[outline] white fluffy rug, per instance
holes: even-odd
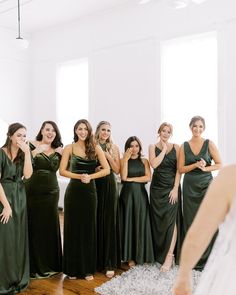
[[[157,264],[142,265],[136,266],[116,277],[96,288],[95,287],[95,292],[102,295],[170,295],[172,289],[173,283],[175,279],[178,268],[176,266],[168,272],[163,273],[159,271],[160,266],[161,265]],[[201,272],[193,271],[193,287],[195,288],[199,279]]]

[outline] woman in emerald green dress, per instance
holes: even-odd
[[[124,156],[121,160],[121,177],[123,184],[120,195],[120,211],[121,233],[122,260],[130,266],[137,264],[141,264],[150,262],[154,262],[154,258],[150,223],[148,194],[144,185],[150,180],[151,176],[149,161],[141,156],[142,150],[141,141],[135,136],[133,136],[128,138],[125,144],[125,151]]]
[[[115,272],[114,271],[120,264],[120,248],[118,210],[118,193],[116,179],[114,173],[119,175],[120,167],[120,155],[118,147],[111,141],[111,126],[109,122],[105,121],[101,121],[96,128],[95,139],[102,149],[105,155],[111,169],[110,174],[104,177],[96,179],[96,184],[98,201],[97,220],[97,231],[98,246],[97,261],[98,270],[106,270],[106,276],[110,278],[114,276]],[[96,169],[100,169],[100,165],[99,167]]]
[[[174,252],[177,254],[176,244],[178,235],[178,241],[180,237],[181,205],[180,176],[177,167],[177,163],[179,151],[179,145],[168,142],[168,141],[173,133],[173,128],[171,124],[165,122],[160,125],[158,132],[159,139],[157,143],[149,146],[149,160],[151,165],[154,170],[150,188],[150,211],[152,232],[155,257],[156,261],[162,264],[161,271],[169,271],[174,262]]]
[[[212,171],[220,169],[221,163],[221,159],[217,148],[213,142],[207,139],[202,138],[202,134],[205,129],[205,120],[200,116],[194,116],[191,120],[189,126],[192,132],[192,138],[188,141],[184,142],[180,148],[179,163],[179,173],[185,173],[183,181],[183,230],[185,235],[190,227],[204,197],[209,185],[212,180]],[[198,271],[203,269],[213,246],[216,235],[215,235],[205,252],[195,267]],[[211,163],[213,159],[214,164]]]
[[[95,179],[106,176],[110,173],[109,165],[101,148],[95,144],[90,123],[87,120],[83,119],[77,122],[74,127],[74,143],[67,145],[64,149],[60,166],[60,174],[71,179],[67,187],[65,195],[64,216],[64,244],[63,267],[63,272],[68,275],[68,279],[84,278],[91,281],[96,270],[97,238],[97,224],[96,220],[97,214],[97,196],[95,183]],[[102,168],[100,171],[95,172],[97,165],[98,160]]]
[[[29,266],[28,243],[27,220],[26,197],[24,184],[22,178],[29,178],[32,173],[32,168],[30,150],[28,145],[26,142],[26,129],[21,123],[12,123],[8,129],[6,142],[0,150],[0,294],[13,294],[19,292],[28,286],[29,280]]]
[[[31,278],[45,278],[62,271],[62,251],[58,211],[59,189],[56,173],[59,167],[63,145],[61,141],[61,136],[58,128],[55,122],[51,121],[44,121],[36,137],[36,140],[30,143],[30,147],[32,151],[33,159],[33,173],[31,177],[26,183],[27,204],[28,216],[29,240],[30,266],[30,274]]]

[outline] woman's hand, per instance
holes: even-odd
[[[130,148],[128,148],[124,154],[123,159],[124,161],[128,161],[131,157],[132,153],[132,149]]]
[[[63,149],[62,147],[57,147],[57,149],[56,147],[54,151],[62,155]]]
[[[0,222],[2,222],[4,224],[8,223],[10,217],[12,217],[12,210],[10,206],[11,205],[4,207],[0,215]]]
[[[81,182],[85,183],[86,184],[90,183],[91,179],[90,175],[88,174],[82,174],[81,178]]]
[[[200,160],[196,162],[197,169],[198,168],[202,170],[202,171],[206,171],[206,162],[202,157]]]
[[[178,276],[175,283],[172,291],[172,295],[192,295],[191,281],[190,278],[183,278],[180,276]]]
[[[178,199],[178,188],[175,188],[175,187],[170,191],[169,196],[169,202],[170,204],[174,204],[177,203]]]
[[[17,146],[25,153],[29,152],[30,151],[29,144],[28,142],[22,140],[18,140],[17,142]]]
[[[99,166],[97,166],[95,170],[95,172],[98,172],[102,170],[103,168],[101,165]]]
[[[160,140],[160,143],[162,147],[162,152],[163,150],[166,154],[167,150],[167,147],[168,149],[167,143],[162,140]]]

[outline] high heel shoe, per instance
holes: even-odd
[[[162,272],[166,272],[170,270],[171,268],[175,266],[175,263],[174,254],[168,253],[165,260],[164,264],[161,266],[160,271]]]
[[[112,278],[115,274],[114,270],[107,270],[106,273],[106,277],[108,278]]]

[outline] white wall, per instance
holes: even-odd
[[[123,150],[124,142],[128,136],[135,134],[139,136],[144,144],[144,148],[146,155],[148,144],[155,141],[156,129],[161,120],[160,113],[160,56],[159,45],[161,40],[191,34],[214,30],[219,32],[219,126],[220,150],[225,163],[236,162],[236,141],[234,137],[234,128],[236,121],[234,114],[235,98],[235,84],[234,80],[236,66],[235,43],[236,25],[236,4],[234,0],[209,0],[205,5],[191,5],[188,9],[178,10],[171,10],[164,6],[164,1],[157,1],[145,6],[128,5],[115,10],[87,17],[75,22],[42,31],[34,34],[32,38],[31,50],[33,66],[32,71],[32,99],[33,107],[31,120],[33,132],[37,132],[42,121],[46,119],[56,120],[56,111],[55,107],[56,97],[56,65],[61,62],[85,57],[89,57],[90,65],[90,119],[94,127],[98,121],[105,119],[111,121],[115,140]],[[182,116],[180,107],[179,115]],[[190,136],[186,133],[186,139]]]
[[[25,52],[17,49],[15,42],[15,37],[16,38],[14,33],[5,29],[0,29],[0,38],[1,42],[0,49],[0,118],[9,124],[10,123],[18,121],[29,127],[31,120],[31,113],[30,111],[31,107],[30,94],[31,90],[30,77],[31,68],[29,60],[29,55]],[[5,141],[6,130],[1,129],[0,136],[0,147],[2,144],[3,137]]]

